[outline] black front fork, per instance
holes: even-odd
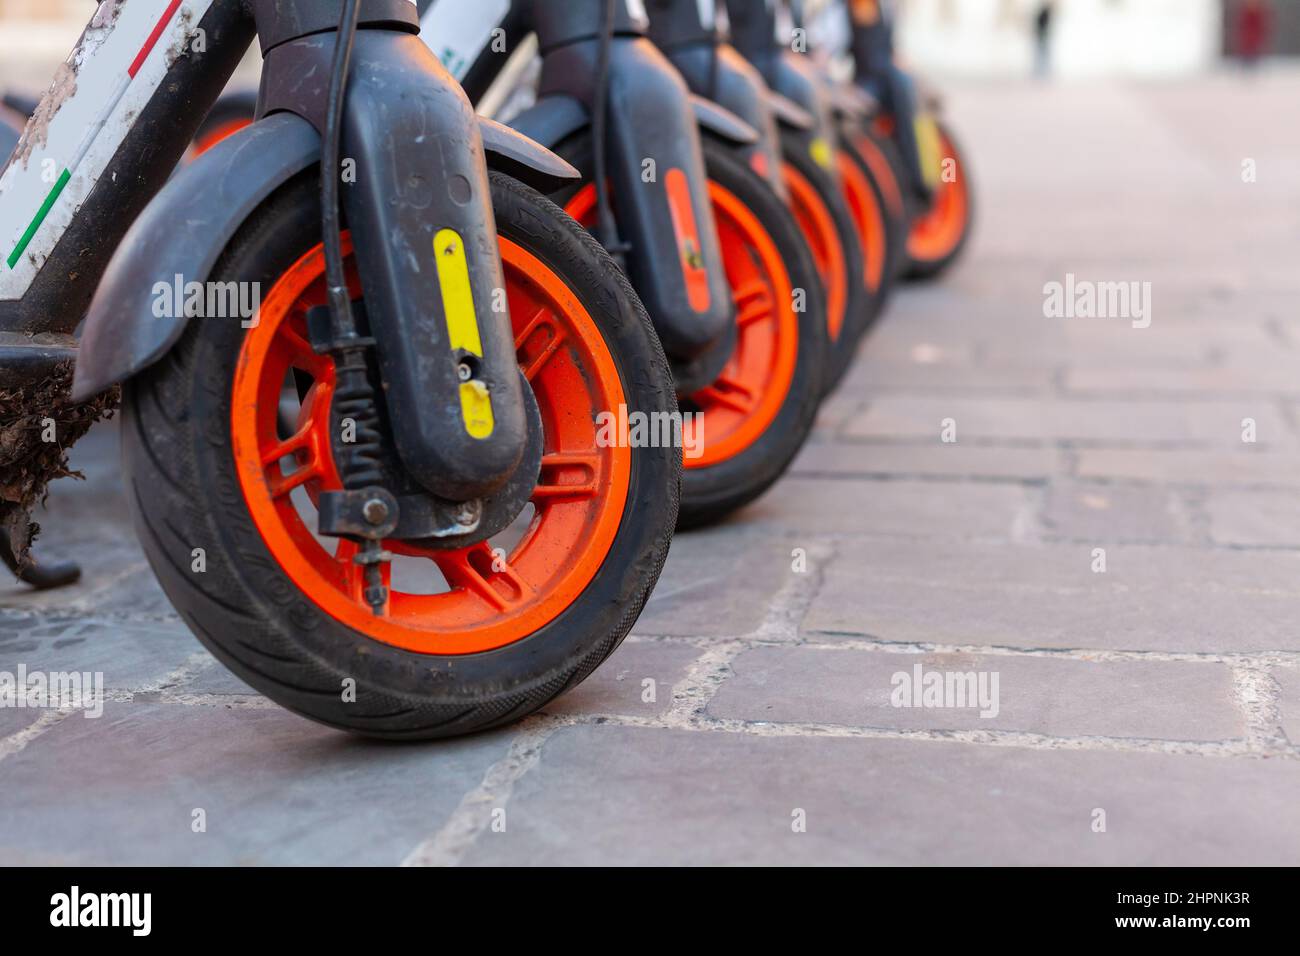
[[[420,485],[439,498],[459,502],[476,500],[503,486],[519,463],[528,437],[523,392],[516,359],[484,155],[476,116],[465,94],[419,38],[415,7],[406,0],[363,0],[347,84],[340,158],[342,210],[350,232],[389,420],[402,466]],[[303,117],[323,133],[339,5],[327,0],[254,0],[254,13],[265,60],[257,115],[287,110]]]
[[[646,7],[650,22],[649,36],[680,73],[693,93],[711,100],[747,122],[758,134],[757,141],[742,148],[752,168],[766,179],[774,191],[784,200],[788,198],[782,167],[780,143],[776,119],[769,101],[770,91],[761,73],[721,36],[716,19],[712,23],[706,22],[697,0],[648,0]]]
[[[717,237],[696,120],[685,81],[643,33],[622,1],[615,3],[605,76],[601,75],[602,16],[605,0],[532,0],[528,9],[544,60],[538,96],[563,95],[578,100],[594,115],[597,85],[607,83],[604,143],[592,145],[606,150],[614,216],[626,251],[627,271],[652,318],[682,391],[690,391],[714,379],[732,353],[735,337],[734,308]]]
[[[732,42],[743,57],[753,64],[771,88],[811,114],[814,126],[809,130],[808,145],[810,155],[832,181],[839,183],[839,172],[835,162],[836,132],[832,101],[815,66],[797,53],[777,36],[777,8],[770,0],[726,0]]]
[[[932,200],[931,189],[924,176],[915,126],[918,108],[918,97],[915,82],[911,76],[895,64],[893,53],[892,23],[875,4],[861,5],[846,3],[844,14],[848,19],[856,83],[873,95],[893,121],[892,137],[904,162],[909,190],[924,209]]]

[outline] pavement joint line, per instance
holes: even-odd
[[[1189,439],[1154,440],[1110,438],[1046,438],[979,436],[962,436],[958,442],[948,443],[947,447],[966,447],[992,450],[1007,449],[1036,450],[1110,450],[1133,451],[1200,451],[1223,454],[1230,448],[1235,449],[1238,445],[1231,441],[1209,441]],[[928,434],[902,434],[894,435],[846,436],[821,441],[816,444],[841,445],[855,447],[920,448],[945,445]],[[1256,441],[1250,454],[1259,454],[1268,452],[1295,453],[1296,445],[1293,441],[1281,442]]]
[[[808,480],[845,481],[872,481],[884,483],[905,481],[952,484],[968,483],[1034,487],[1048,484],[1052,476],[1037,477],[967,474],[950,474],[861,471],[826,471],[810,470],[797,467],[791,469],[789,475]]]
[[[661,719],[669,725],[689,724],[704,717],[708,706],[721,686],[732,675],[731,664],[746,648],[758,642],[794,645],[800,640],[799,628],[824,584],[824,568],[835,560],[836,552],[832,545],[817,541],[807,551],[809,571],[789,578],[773,597],[761,623],[751,633],[711,644],[690,665],[685,676],[673,688],[671,705]]]
[[[406,867],[457,866],[491,824],[493,811],[499,809],[504,811],[516,783],[539,762],[542,748],[555,732],[571,722],[542,714],[537,714],[527,718],[518,725],[507,754],[489,767],[479,785],[465,794],[456,808],[436,832],[415,846],[400,863]]]
[[[1060,658],[1090,662],[1111,662],[1144,661],[1222,664],[1232,666],[1256,665],[1261,667],[1276,666],[1293,667],[1300,666],[1300,652],[1276,651],[1264,652],[1177,652],[1088,648],[1060,648],[1005,645],[953,644],[938,642],[893,641],[868,635],[856,636],[850,635],[850,639],[831,642],[807,640],[798,645],[805,648],[830,651],[848,650],[922,654],[934,653],[993,656]],[[816,635],[837,635],[849,632],[817,631]]]
[[[208,667],[215,659],[205,650],[200,649],[186,657],[182,662],[170,671],[160,676],[148,680],[136,687],[110,687],[105,689],[104,696],[106,701],[129,703],[144,695],[156,694],[163,699],[176,688],[183,686]],[[260,695],[241,695],[243,696],[260,697]]]
[[[1282,723],[1280,686],[1267,665],[1254,661],[1237,661],[1231,668],[1234,703],[1241,713],[1247,727],[1247,740],[1252,747],[1265,754],[1272,754],[1292,747]]]
[[[491,766],[479,786],[468,792],[442,829],[412,850],[402,865],[455,865],[490,823],[483,809],[504,808],[516,782],[539,762],[541,745],[561,729],[572,727],[611,726],[769,737],[866,738],[1013,747],[1035,750],[1113,751],[1243,759],[1300,759],[1300,747],[1285,738],[1265,734],[1217,741],[1205,741],[1095,735],[1058,736],[1024,731],[992,730],[905,730],[872,726],[807,722],[753,721],[717,718],[700,711],[654,717],[612,713],[567,714],[544,711],[525,719],[509,753]],[[241,696],[250,710],[254,701],[266,701],[256,695],[205,695],[228,705]],[[78,712],[74,709],[46,713],[63,717]],[[0,742],[0,760],[5,754],[6,740]],[[267,701],[268,709],[281,709]],[[22,737],[24,730],[11,736]]]
[[[959,654],[963,655],[1053,658],[1106,663],[1133,661],[1172,662],[1300,668],[1300,651],[1208,652],[1157,651],[1136,649],[1063,648],[1010,645],[954,644],[939,642],[895,641],[857,632],[818,630],[809,632],[814,637],[802,637],[798,642],[761,640],[741,635],[631,635],[627,641],[634,643],[661,643],[704,648],[732,642],[742,642],[747,648],[794,647],[818,651],[863,651],[908,654]],[[839,637],[835,641],[817,640],[816,637]]]
[[[412,849],[403,860],[402,866],[456,866],[490,826],[491,810],[506,808],[515,784],[539,763],[543,745],[561,727],[590,723],[621,722],[615,718],[589,720],[571,715],[552,715],[544,712],[522,721],[505,756],[488,768],[480,785],[463,796],[458,806],[439,830]],[[823,583],[822,567],[834,558],[833,546],[817,541],[807,549],[809,571],[792,575],[773,597],[762,622],[747,638],[792,643],[798,639],[798,629]],[[697,723],[717,689],[730,673],[730,662],[744,647],[744,638],[726,640],[706,648],[690,667],[686,677],[673,686],[672,703],[665,715],[654,723],[670,727],[691,725]]]
[[[66,718],[77,712],[78,708],[47,709],[37,717],[35,721],[18,731],[0,739],[0,761],[22,751],[30,744]]]

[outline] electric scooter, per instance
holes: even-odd
[[[790,122],[782,123],[781,135],[784,170],[799,219],[812,245],[828,289],[831,341],[843,343],[832,350],[828,371],[828,388],[838,382],[846,372],[862,336],[880,312],[884,272],[877,272],[877,289],[871,288],[862,240],[843,191],[842,172],[846,157],[840,155],[832,113],[832,95],[813,67],[792,50],[792,29],[777,22],[782,9],[774,0],[725,0],[731,43],[760,72],[769,87],[800,106],[814,119],[811,128],[802,129]],[[877,237],[870,245],[882,251],[882,244]]]
[[[879,290],[880,299],[886,300],[906,264],[906,243],[910,215],[898,186],[898,171],[901,167],[894,145],[872,125],[880,112],[879,102],[861,87],[844,81],[837,73],[833,51],[816,49],[814,33],[825,34],[825,19],[843,20],[840,0],[786,0],[778,8],[778,32],[789,30],[783,41],[815,68],[815,75],[827,94],[835,127],[838,165],[845,196],[862,239],[867,261],[868,286]]]
[[[813,360],[819,346],[786,315],[780,333],[762,329],[757,310],[767,309],[767,322],[775,319],[765,294],[747,302],[744,353],[729,367],[740,331],[722,313],[734,309],[729,293],[713,288],[710,308],[697,315],[686,299],[686,276],[700,289],[702,277],[729,278],[712,242],[691,251],[697,268],[679,271],[663,267],[681,258],[668,194],[656,194],[634,177],[636,202],[609,212],[639,233],[627,242],[608,227],[599,231],[646,301],[667,350],[686,412],[688,454],[679,522],[684,527],[716,521],[761,494],[781,474],[810,431],[815,411],[807,381],[816,374],[825,390],[845,372],[853,349]],[[755,93],[727,83],[717,91],[750,125],[698,94],[684,107],[677,79],[658,82],[665,71],[662,58],[647,58],[625,68],[635,87],[637,70],[645,71],[646,88],[659,91],[644,110],[659,126],[636,122],[648,157],[682,171],[680,197],[699,192],[692,139],[696,125],[705,131],[705,159],[728,151],[749,164],[780,197],[790,201],[812,250],[818,278],[833,282],[834,310],[824,307],[826,282],[812,281],[780,215],[758,198],[759,221],[772,220],[773,239],[788,253],[783,258],[791,289],[801,289],[800,314],[827,316],[827,336],[837,336],[850,306],[845,251],[854,256],[852,235],[843,242],[837,227],[848,230],[849,213],[836,202],[825,203],[820,196],[831,189],[803,155],[784,160],[766,106],[745,101]],[[598,38],[604,0],[586,0],[590,7],[557,11],[554,4],[538,5],[539,14],[525,0],[470,3],[465,0],[419,0],[423,38],[476,104],[502,99],[501,86],[515,80],[511,65],[529,54],[535,16],[572,18],[578,34]],[[601,86],[590,69],[567,76],[578,95],[552,91],[538,108],[512,121],[528,134],[557,148],[569,136],[591,165],[598,157],[582,139],[582,129],[597,126],[591,112]],[[189,154],[197,155],[253,117],[247,92],[226,93],[210,111]],[[778,116],[797,132],[812,129],[813,118],[793,102],[769,91]],[[599,209],[594,188],[554,197],[579,204],[569,210],[594,228]],[[727,62],[744,84],[762,86],[762,79],[732,50]],[[713,211],[710,199],[691,198],[702,225]],[[741,194],[757,190],[753,178],[741,173]],[[611,13],[637,23],[620,0]],[[689,52],[679,64],[689,79],[694,73]],[[626,167],[629,178],[641,175],[634,156]],[[798,196],[791,200],[786,181],[793,181]],[[877,275],[868,255],[866,274]],[[697,225],[707,239],[715,230]],[[852,208],[869,208],[867,199]]]
[[[877,0],[850,0],[844,6],[856,83],[881,105],[873,121],[874,130],[892,143],[894,150],[878,155],[873,164],[883,178],[891,165],[895,174],[895,188],[907,205],[911,221],[908,237],[906,272],[916,279],[937,276],[958,258],[970,235],[974,218],[974,197],[970,168],[952,130],[939,115],[941,105],[937,96],[922,93],[915,78],[896,63],[893,48],[893,19]],[[865,156],[873,151],[872,140],[864,138],[859,145]]]
[[[734,114],[691,92],[679,73],[647,37],[647,23],[623,0],[577,0],[562,4],[523,0],[499,8],[460,0],[436,0],[424,14],[425,29],[456,25],[459,44],[438,50],[442,59],[458,68],[471,99],[486,95],[533,32],[542,61],[537,103],[510,121],[512,126],[553,149],[583,172],[582,186],[566,185],[551,194],[579,221],[589,225],[625,267],[649,311],[673,365],[679,400],[704,441],[685,458],[680,526],[716,521],[765,491],[786,468],[810,432],[821,393],[826,341],[826,307],[815,263],[792,214],[746,156],[760,134]]]
[[[390,738],[444,737],[519,719],[587,676],[625,637],[659,575],[675,523],[682,442],[633,442],[611,422],[679,421],[668,364],[641,304],[604,249],[535,188],[553,191],[579,173],[533,140],[476,115],[462,90],[421,41],[415,7],[403,0],[172,0],[101,6],[33,115],[0,178],[0,233],[9,245],[0,278],[0,416],[5,432],[0,485],[8,558],[32,580],[29,511],[66,464],[62,451],[121,398],[123,466],[135,528],[165,592],[202,643],[242,679],[285,707],[334,727]],[[171,174],[246,49],[256,38],[265,60],[255,120]]]

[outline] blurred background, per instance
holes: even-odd
[[[1283,65],[1300,53],[1300,0],[956,0],[898,0],[900,52],[914,65],[934,77],[1015,77],[1033,73],[1044,48],[1052,76],[1068,79],[1104,76],[1179,77],[1216,70],[1246,60],[1268,69]],[[55,65],[69,52],[92,9],[93,0],[0,0],[0,78],[31,93],[44,86]],[[240,79],[256,78],[256,63],[248,62]],[[814,22],[810,29],[825,31],[834,27]]]

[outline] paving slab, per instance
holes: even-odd
[[[756,527],[778,528],[795,535],[870,534],[916,537],[1010,537],[1033,501],[1030,491],[1017,485],[971,484],[954,485],[937,494],[933,483],[920,481],[821,480],[792,476],[782,480],[779,493],[770,493],[738,512],[730,521]]]
[[[1151,486],[1112,486],[1056,480],[1048,488],[1043,514],[1043,524],[1048,537],[1099,544],[1118,543],[1150,543],[1155,544],[1188,543],[1194,538],[1194,529],[1186,505],[1178,494],[1166,488]]]
[[[864,442],[841,442],[808,443],[792,465],[791,474],[804,477],[851,476],[865,477],[924,476],[978,480],[995,479],[1043,482],[1061,469],[1059,452],[1052,448],[997,448],[977,445]]]
[[[1300,761],[1217,759],[1162,754],[985,747],[933,741],[783,737],[619,727],[562,728],[545,746],[537,765],[514,784],[506,812],[506,831],[483,834],[464,858],[466,863],[669,865],[760,864],[779,865],[932,864],[1285,865],[1300,859],[1300,821],[1294,812],[1294,794],[1300,786]],[[1105,833],[1092,830],[1098,808],[1104,811]],[[806,832],[794,832],[797,811],[803,811]]]
[[[750,633],[762,622],[770,596],[778,590],[792,572],[792,551],[800,544],[780,533],[766,534],[730,526],[695,531],[676,535],[659,581],[633,631],[649,635],[706,635]]]
[[[1025,732],[1060,737],[1092,736],[1190,741],[1221,741],[1245,737],[1243,718],[1234,704],[1230,670],[1222,664],[1130,660],[1108,661],[962,653],[894,653],[872,650],[761,646],[744,651],[732,664],[732,674],[708,706],[710,716],[743,720],[845,725],[912,730],[967,730]],[[924,691],[928,679],[948,682],[952,692],[927,698]]]
[[[1300,548],[1300,495],[1295,491],[1232,491],[1213,491],[1206,497],[1205,508],[1209,519],[1210,533],[1215,543],[1227,545]]]
[[[399,863],[422,838],[437,829],[508,747],[509,735],[496,733],[436,745],[400,746],[368,741],[324,728],[286,711],[110,703],[98,720],[73,715],[3,762],[4,787],[0,789],[0,864],[81,865],[389,865]],[[204,811],[206,832],[194,832],[195,809]]]
[[[1167,449],[1077,449],[1076,474],[1083,478],[1118,479],[1176,485],[1226,485],[1294,487],[1300,474],[1300,454],[1271,452],[1256,445],[1242,445],[1240,449],[1210,452],[1206,451]]]
[[[1254,419],[1256,444],[1294,449],[1297,440],[1273,403],[1267,399],[1230,401],[1183,401],[1153,400],[1140,403],[1105,400],[1044,400],[1032,398],[908,397],[889,395],[874,398],[865,410],[845,425],[842,433],[851,438],[926,437],[939,443],[946,418],[955,421],[956,443],[968,440],[1034,440],[1126,445],[1209,445],[1226,448],[1242,442],[1243,419]]]
[[[802,624],[806,634],[869,635],[885,641],[935,644],[1217,653],[1300,650],[1300,555],[1271,552],[1212,551],[1134,546],[1106,546],[1104,574],[1091,570],[1098,559],[1089,544],[1004,547],[982,543],[950,543],[940,548],[921,542],[843,542],[824,570],[825,584]]]
[[[36,615],[0,611],[0,669],[12,670],[21,663],[30,670],[102,672],[105,687],[129,690],[171,673],[198,658],[208,657],[207,653],[182,622],[135,621],[83,616]]]
[[[545,708],[547,714],[588,717],[614,714],[637,717],[660,717],[671,707],[673,702],[673,687],[685,677],[691,665],[702,653],[701,648],[688,644],[663,641],[639,640],[634,636],[627,640],[585,681]]]

